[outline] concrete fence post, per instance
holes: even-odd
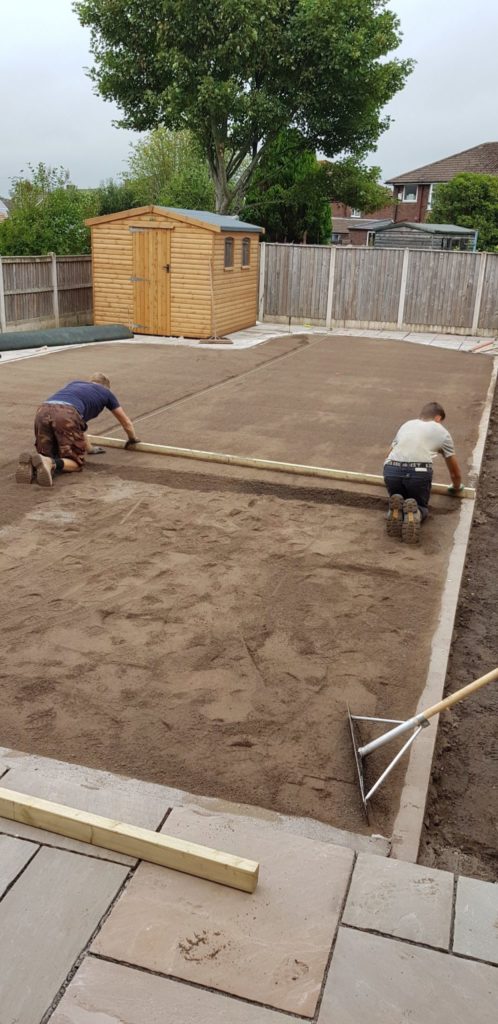
[[[260,245],[260,256],[259,279],[259,294],[258,317],[258,321],[263,321],[265,310],[265,275],[266,253],[266,243],[262,242]]]
[[[398,327],[402,325],[404,321],[404,314],[409,262],[410,251],[408,248],[403,251],[403,259],[401,277],[399,299],[398,306],[397,325]]]
[[[4,289],[3,268],[1,256],[0,257],[0,332],[2,333],[6,332],[6,319],[5,300]]]
[[[335,270],[336,258],[337,250],[335,246],[330,246],[330,258],[329,273],[327,297],[326,318],[326,327],[331,329],[332,323],[333,301]]]
[[[53,311],[56,327],[59,327],[60,320],[59,313],[58,287],[57,278],[57,258],[55,253],[51,253],[51,277],[53,301]]]
[[[476,291],[472,320],[471,330],[473,334],[477,333],[481,308],[487,260],[487,253],[483,251],[480,255],[480,259]]]

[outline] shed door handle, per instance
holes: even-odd
[[[165,269],[165,271],[169,273],[170,271],[170,265],[169,263],[165,265],[163,265],[163,269]]]

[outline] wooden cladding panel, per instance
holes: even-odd
[[[222,335],[254,325],[257,318],[258,284],[259,276],[259,238],[255,233],[246,236],[238,231],[232,235],[225,233],[214,236],[213,255],[213,275],[215,310],[214,322],[217,335]],[[233,265],[231,269],[225,269],[225,238],[233,238]],[[243,238],[249,238],[249,266],[242,267]]]
[[[119,322],[131,328],[133,323],[133,288],[131,280],[133,272],[133,259],[132,236],[124,222],[112,222],[92,228],[92,261],[94,300],[94,323],[101,324]]]

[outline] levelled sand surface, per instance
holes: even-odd
[[[439,499],[419,550],[393,543],[383,532],[383,494],[297,481],[111,450],[103,458],[92,460],[82,476],[60,479],[52,491],[14,485],[11,476],[14,463],[4,458],[5,522],[2,537],[4,655],[0,669],[4,698],[0,744],[163,782],[197,792],[308,815],[357,831],[363,827],[345,714],[346,702],[361,713],[403,718],[413,712],[424,682],[458,507],[448,499]],[[463,461],[471,454],[491,368],[478,358],[394,343],[314,339],[314,345],[275,350],[264,345],[265,366],[258,369],[254,353],[226,353],[237,379],[216,387],[228,370],[224,353],[111,346],[99,349],[99,365],[119,381],[115,388],[132,416],[160,411],[143,419],[139,432],[144,438],[205,447],[333,464],[333,448],[339,465],[379,472],[391,428],[382,421],[407,417],[406,387],[411,378],[416,398],[445,389],[455,409],[465,396],[467,414],[455,423]],[[6,366],[0,386],[7,384],[17,423],[27,392],[46,396],[49,375],[56,385],[96,366],[89,349]],[[376,830],[389,831],[403,777],[401,769],[376,803]],[[375,399],[389,369],[390,405]],[[11,454],[14,441],[5,399],[3,414]],[[195,398],[182,399],[183,392],[204,391]]]

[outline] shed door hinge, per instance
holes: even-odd
[[[149,282],[149,279],[142,277],[140,277],[133,275],[129,278],[130,282]]]

